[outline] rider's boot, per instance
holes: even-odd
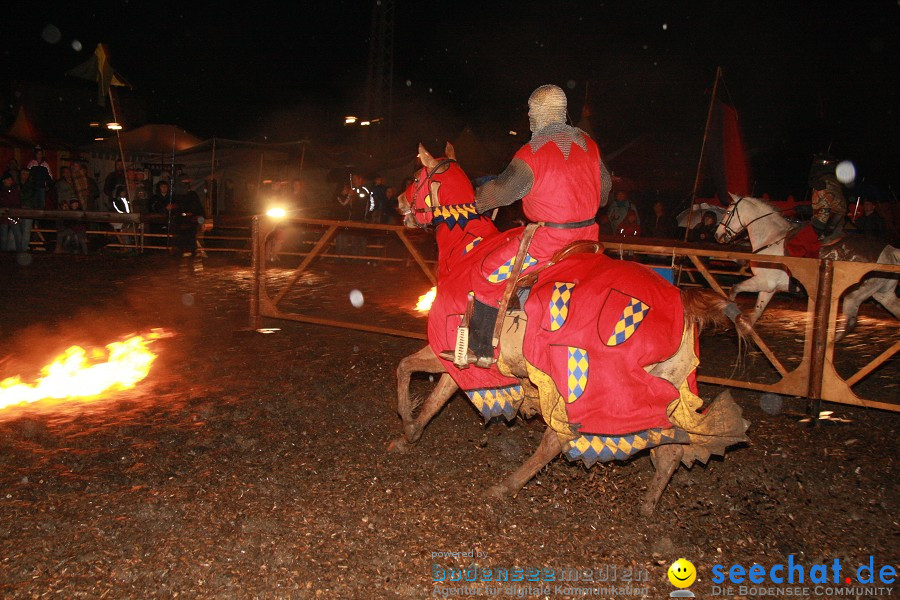
[[[498,308],[492,307],[475,300],[474,295],[470,293],[466,312],[460,325],[457,330],[456,346],[454,351],[446,351],[439,353],[440,357],[454,363],[458,368],[463,369],[473,364],[481,368],[488,368],[494,364],[492,338],[499,311]]]

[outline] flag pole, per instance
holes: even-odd
[[[174,199],[175,180],[174,179],[176,165],[175,164],[176,140],[177,130],[175,125],[173,125],[173,136],[172,155],[170,169],[168,197],[166,205],[167,215],[166,240],[166,254],[170,254],[172,250],[171,246],[172,210]]]
[[[688,217],[685,229],[684,242],[687,242],[689,234],[691,230],[693,213],[693,208],[699,186],[703,161],[708,138],[710,125],[719,82],[722,74],[722,70],[720,66],[716,69],[716,75],[709,105],[699,159],[688,210]],[[683,269],[683,265],[679,262],[678,269],[678,273],[676,279],[676,286],[680,285]]]
[[[687,225],[684,240],[686,242],[692,225],[693,209],[699,187],[705,150],[708,139],[710,125],[717,93],[718,85],[722,75],[722,71],[721,67],[717,67],[716,76],[709,106],[706,121],[704,133],[699,160],[692,191],[690,201]]]
[[[120,134],[122,129],[120,120],[113,94],[113,86],[109,85],[107,88],[113,119],[119,126],[115,131],[121,160],[123,164],[126,192],[128,199],[125,206],[127,212],[131,212],[131,208],[137,200],[132,191],[132,185],[128,173],[128,168],[124,153],[124,149]],[[137,250],[137,232],[136,225],[132,224],[132,232],[135,236],[135,250]],[[123,240],[127,240],[127,235],[119,240],[121,244]],[[113,202],[113,209],[116,210],[115,205]],[[123,223],[123,230],[125,226]]]

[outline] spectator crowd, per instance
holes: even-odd
[[[196,253],[197,226],[203,222],[204,208],[197,193],[188,189],[189,179],[176,169],[174,191],[170,193],[168,182],[172,176],[168,173],[159,174],[161,185],[157,185],[155,195],[151,195],[148,180],[139,178],[129,179],[123,162],[117,159],[114,169],[103,180],[102,188],[91,174],[86,161],[71,158],[60,166],[57,179],[41,146],[34,146],[32,159],[21,168],[15,157],[9,160],[0,178],[0,207],[60,211],[124,213],[151,213],[167,215],[168,219],[150,225],[151,232],[163,233],[170,237],[174,251]],[[90,223],[73,215],[72,219],[41,220],[42,230],[55,229],[55,235],[33,239],[34,218],[0,217],[0,251],[28,252],[32,245],[43,244],[45,250],[61,253],[73,252],[87,254],[91,249],[87,236],[88,231],[108,231],[103,244],[116,240],[122,248],[134,245],[133,232],[124,223]]]

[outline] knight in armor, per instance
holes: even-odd
[[[811,206],[813,213],[811,222],[786,239],[784,248],[789,256],[818,258],[823,244],[836,237],[842,232],[847,211],[847,207],[842,188],[836,176],[836,160],[830,155],[821,154],[815,156],[809,172],[808,183],[811,189]]]
[[[570,243],[582,240],[597,241],[598,227],[595,217],[600,207],[606,205],[612,180],[601,158],[598,146],[584,131],[567,124],[567,99],[562,89],[554,85],[543,85],[535,90],[528,99],[531,140],[517,152],[508,167],[495,179],[478,188],[476,192],[476,211],[481,213],[512,204],[521,198],[524,215],[534,224],[509,230],[479,248],[477,265],[473,265],[468,281],[475,303],[469,348],[477,366],[487,366],[493,358],[492,338],[498,311],[505,309],[504,296],[508,284],[513,285],[520,274],[535,271]]]
[[[836,161],[831,155],[818,155],[814,158],[809,175],[809,185],[812,190],[812,206],[813,214],[811,225],[820,239],[842,233],[847,210],[847,206],[842,187],[835,174]]]

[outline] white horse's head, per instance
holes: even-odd
[[[741,232],[758,222],[764,217],[774,214],[780,216],[779,211],[763,200],[747,196],[740,196],[729,193],[732,199],[717,227],[714,234],[716,240],[720,243],[728,243],[735,239]]]

